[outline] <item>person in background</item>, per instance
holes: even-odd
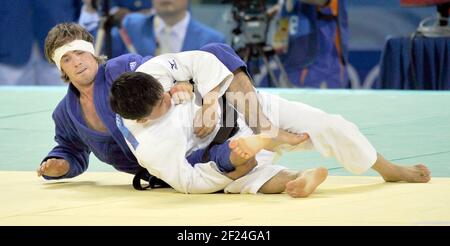
[[[111,0],[109,3],[109,14],[113,16],[116,22],[120,23],[127,14],[134,12],[139,12],[145,14],[150,14],[152,10],[151,2],[143,0]],[[83,5],[78,23],[92,34],[95,36],[98,26],[100,20],[99,9],[102,6],[98,6],[99,1],[87,0],[83,0]]]
[[[273,46],[281,58],[283,64],[288,74],[290,81],[296,86],[302,87],[323,88],[348,88],[349,82],[346,65],[347,61],[348,29],[346,5],[346,0],[279,0],[278,4],[269,11],[270,16],[278,13],[279,17],[273,41]]]
[[[126,33],[129,43],[125,42],[120,50],[114,50],[115,55],[122,54],[133,51],[125,47],[134,47],[135,52],[143,56],[177,52],[195,50],[209,43],[225,43],[225,37],[220,33],[194,19],[189,12],[189,0],[153,0],[152,4],[155,14],[150,16],[139,13],[130,14],[125,17],[123,21],[122,26]]]
[[[77,20],[81,6],[81,0],[52,1],[52,5],[44,0],[32,0],[30,1],[4,1],[0,6],[0,20],[2,24],[0,27],[0,33],[2,33],[0,40],[0,84],[7,85],[63,85],[59,71],[52,65],[47,62],[44,56],[44,41],[48,31],[56,24],[62,22],[69,22]]]
[[[108,3],[108,17],[112,18],[110,24],[112,24],[111,30],[109,35],[111,35],[111,50],[101,49],[102,53],[112,58],[128,52],[124,52],[125,48],[123,43],[127,43],[122,35],[121,23],[126,15],[133,13],[140,13],[146,15],[150,15],[152,12],[152,6],[151,1],[145,0],[110,0]],[[97,40],[97,33],[100,27],[100,15],[103,15],[104,1],[92,0],[83,0],[84,4],[82,8],[80,17],[78,23],[92,34]],[[105,40],[100,41],[103,49],[105,46]],[[137,53],[132,50],[131,53]],[[96,46],[98,44],[96,39]],[[99,50],[99,47],[95,48]],[[105,38],[104,36],[100,38]],[[108,52],[112,53],[107,54]]]

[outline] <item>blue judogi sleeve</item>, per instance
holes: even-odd
[[[212,43],[226,43],[225,38],[223,34],[196,20],[191,18],[186,32],[186,36],[183,42],[182,48],[181,52],[182,51],[196,50],[207,44]]]
[[[65,105],[67,97],[66,97],[58,105],[52,116],[55,124],[55,141],[57,142],[57,146],[52,149],[43,161],[51,158],[64,159],[69,162],[70,166],[68,173],[60,177],[56,177],[42,176],[46,179],[52,179],[71,178],[79,175],[87,169],[88,165],[90,151],[89,149],[76,133],[72,123],[65,109],[66,105]]]
[[[133,71],[143,63],[147,61],[153,57],[151,56],[146,56],[144,57],[140,55],[136,54],[125,54],[108,61],[105,68],[105,82],[108,86],[107,90],[112,85],[113,81],[123,73]]]
[[[212,43],[204,46],[199,49],[202,51],[208,52],[214,55],[227,67],[229,71],[233,72],[237,70],[238,68],[242,68],[246,71],[246,64],[236,53],[229,45],[221,43]]]

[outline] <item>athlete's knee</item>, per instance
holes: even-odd
[[[331,120],[333,125],[340,130],[344,130],[342,129],[349,130],[359,131],[358,127],[352,122],[344,118],[343,116],[339,115],[332,115],[332,116]]]
[[[354,132],[359,130],[356,125],[339,115],[324,114],[319,117],[313,122],[314,126],[307,133],[311,135],[316,137],[321,136],[321,138],[329,138],[330,136],[341,137],[347,135],[353,135],[353,131]]]

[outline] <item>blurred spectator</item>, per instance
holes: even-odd
[[[164,53],[185,51],[198,49],[206,44],[214,42],[225,43],[225,37],[220,33],[192,18],[188,10],[189,4],[189,0],[153,0],[152,5],[156,14],[149,16],[137,13],[127,15],[124,19],[122,26],[130,40],[125,43],[128,49],[123,45],[121,50],[115,52],[121,54],[131,51],[129,47],[133,47],[137,53],[144,56],[149,55],[156,55]]]
[[[347,69],[346,67],[347,61],[348,28],[347,21],[346,0],[280,0],[278,4],[279,18],[277,25],[277,30],[274,36],[273,46],[281,55],[281,59],[287,71],[289,78],[294,85],[302,87],[327,88],[344,88],[349,85]]]
[[[7,85],[63,85],[59,72],[56,68],[48,63],[43,54],[45,38],[49,30],[58,23],[76,21],[81,7],[81,0],[17,0],[15,1],[2,1],[0,8],[0,31],[1,35],[0,42],[0,84]]]
[[[138,12],[146,14],[150,14],[152,7],[150,0],[109,0],[109,14],[113,16],[116,21],[120,23],[126,15],[132,12]],[[87,30],[93,34],[97,31],[99,22],[99,10],[104,0],[83,0],[83,5],[81,13],[79,20],[79,24]]]
[[[97,31],[99,30],[100,14],[106,14],[103,12],[107,11],[110,22],[107,24],[112,26],[109,34],[111,38],[111,51],[105,50],[106,42],[106,36],[102,36],[100,41],[96,40],[96,49],[105,55],[110,56],[110,58],[115,57],[124,53],[128,53],[124,47],[122,39],[120,35],[120,25],[123,19],[127,14],[135,12],[141,13],[149,16],[152,10],[152,5],[150,0],[82,0],[84,2],[79,20],[79,24],[87,30],[97,39]],[[107,3],[108,10],[102,9],[105,7],[104,3]],[[102,49],[100,49],[98,45],[101,45]],[[104,29],[106,26],[102,26]]]

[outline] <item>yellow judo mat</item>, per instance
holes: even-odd
[[[446,225],[450,225],[450,92],[361,91],[339,90],[266,90],[291,100],[298,100],[332,113],[338,113],[357,124],[378,151],[391,161],[402,164],[426,163],[432,173],[432,180],[426,184],[398,183],[386,183],[371,170],[362,176],[354,176],[344,169],[333,159],[326,159],[313,152],[285,154],[277,163],[298,170],[320,166],[328,167],[330,176],[309,198],[294,199],[285,194],[267,195],[247,195],[218,193],[201,195],[189,195],[177,193],[171,189],[158,189],[143,191],[135,191],[131,184],[133,176],[115,171],[110,167],[92,157],[88,171],[76,178],[56,181],[46,181],[36,176],[35,170],[42,159],[53,146],[53,125],[51,114],[58,101],[64,96],[65,87],[0,87],[0,225],[231,225]]]
[[[230,226],[243,225],[445,225],[450,226],[450,178],[434,178],[429,184],[395,183],[386,183],[379,177],[370,177],[330,176],[309,198],[295,199],[285,194],[265,195],[261,194],[255,195],[225,194],[221,193],[200,195],[176,193],[173,189],[157,189],[145,191],[135,191],[130,184],[132,176],[127,174],[106,172],[87,173],[69,181],[45,182],[34,177],[34,172],[11,172],[7,171],[0,174],[0,188],[3,202],[0,212],[0,225],[184,225]]]

